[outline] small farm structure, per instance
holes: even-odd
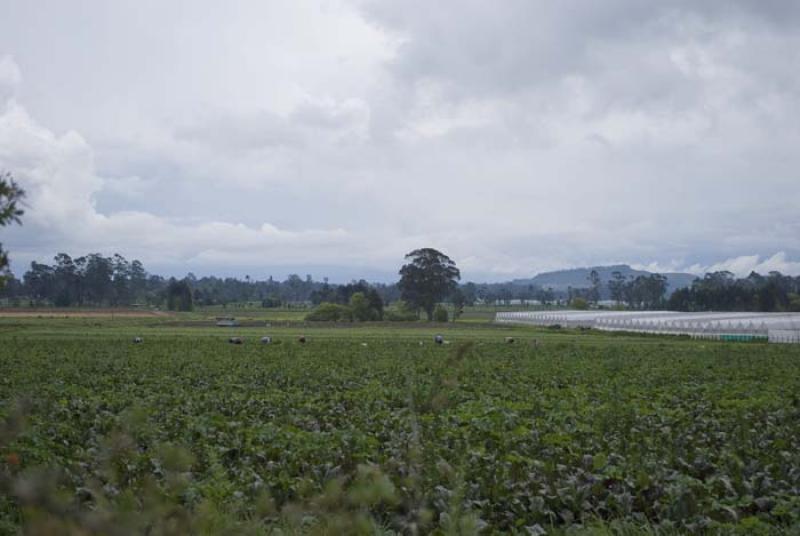
[[[800,313],[709,312],[689,313],[670,311],[582,311],[565,310],[561,311],[546,311],[498,312],[495,319],[497,323],[523,324],[577,328],[589,328],[605,331],[615,331],[636,333],[688,335],[694,338],[732,341],[767,340],[771,342],[800,343]]]

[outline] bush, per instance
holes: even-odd
[[[579,298],[573,298],[570,303],[571,307],[577,310],[588,310],[589,306],[587,300],[577,297]]]
[[[433,315],[433,321],[443,323],[448,322],[449,316],[447,309],[442,305],[438,304],[434,310]]]
[[[354,320],[361,322],[375,320],[377,319],[377,312],[370,308],[369,301],[363,292],[356,292],[351,297],[349,303],[349,307]]]
[[[282,302],[280,298],[273,296],[266,298],[262,300],[261,305],[262,308],[278,308],[282,306]]]
[[[384,319],[391,322],[402,322],[407,321],[411,322],[416,321],[419,319],[417,314],[412,311],[398,310],[387,310],[384,315]]]
[[[420,320],[417,312],[409,308],[404,301],[397,301],[391,309],[385,311],[384,315],[384,319],[391,322],[414,321]]]
[[[352,313],[349,307],[342,305],[331,303],[323,302],[314,310],[305,317],[305,320],[310,321],[329,321],[333,322],[340,321],[352,321]]]

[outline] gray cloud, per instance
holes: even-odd
[[[795,272],[799,255],[800,143],[800,9],[791,2],[640,2],[635,0],[489,3],[483,2],[238,2],[223,8],[217,2],[111,4],[90,0],[32,6],[0,0],[0,166],[15,172],[32,193],[26,225],[4,238],[20,260],[45,257],[58,249],[113,248],[169,269],[244,270],[320,266],[340,274],[392,273],[407,250],[426,244],[446,250],[464,267],[466,277],[500,279],[564,266],[616,262],[690,269],[719,266],[781,266]]]

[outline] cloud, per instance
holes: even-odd
[[[655,267],[703,269],[755,254],[758,266],[782,251],[787,270],[800,255],[800,153],[800,32],[800,9],[786,2],[640,2],[636,0],[539,2],[385,2],[333,0],[280,3],[244,1],[229,9],[207,0],[187,4],[144,1],[132,6],[82,0],[83,10],[52,2],[52,17],[41,18],[39,6],[0,7],[0,164],[18,175],[32,193],[24,228],[6,231],[18,259],[45,258],[57,249],[111,248],[173,267],[189,265],[197,272],[253,266],[339,266],[351,278],[363,272],[394,274],[406,251],[422,246],[440,247],[462,265],[467,279],[505,279],[568,266],[626,262]]]
[[[767,274],[774,271],[787,275],[795,276],[800,275],[800,261],[791,260],[785,251],[781,251],[769,256],[761,255],[744,255],[730,258],[709,264],[701,264],[697,263],[689,265],[678,260],[662,263],[655,262],[647,264],[633,263],[633,268],[659,273],[684,272],[699,275],[721,271],[728,271],[739,277],[746,277],[752,272]]]
[[[769,257],[765,257],[758,255],[741,256],[729,259],[706,266],[696,265],[691,266],[689,270],[694,273],[701,274],[720,271],[729,271],[739,277],[745,277],[752,272],[763,274],[767,274],[771,272],[776,271],[786,275],[791,275],[795,276],[800,275],[800,261],[793,261],[787,258],[786,252],[779,252]]]
[[[2,55],[0,58],[0,99],[4,100],[13,95],[17,87],[21,83],[22,79],[20,70],[13,58],[9,55]]]
[[[106,179],[96,174],[92,149],[80,135],[72,131],[59,136],[39,124],[17,102],[9,101],[0,117],[0,167],[13,170],[14,175],[26,191],[25,229],[16,233],[26,238],[23,251],[60,251],[66,244],[72,252],[101,250],[131,252],[146,260],[170,263],[213,260],[253,264],[267,252],[276,263],[302,262],[308,248],[313,248],[322,259],[343,254],[340,249],[349,237],[343,228],[286,230],[265,222],[256,228],[231,222],[208,221],[192,224],[173,221],[147,212],[121,211],[104,214],[95,209],[94,197],[103,189],[122,190],[129,194],[131,186],[139,183],[138,179]]]

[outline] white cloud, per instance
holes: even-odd
[[[646,264],[635,263],[631,265],[635,268],[659,273],[682,272],[700,275],[713,272],[728,271],[739,277],[745,277],[754,272],[764,275],[774,271],[787,275],[795,276],[800,275],[800,261],[791,260],[786,252],[781,251],[769,256],[755,254],[738,256],[707,264],[696,263],[689,265],[679,260],[673,260],[666,263],[654,262]]]
[[[339,249],[349,237],[344,229],[307,229],[296,231],[281,229],[267,222],[256,228],[236,223],[208,221],[197,224],[182,224],[147,212],[121,211],[105,214],[98,212],[94,205],[94,196],[105,188],[119,189],[120,181],[104,179],[95,172],[93,150],[79,134],[71,131],[59,136],[37,123],[17,102],[9,101],[0,117],[0,168],[13,170],[15,177],[26,191],[24,224],[30,230],[24,236],[42,251],[53,251],[54,247],[83,251],[95,250],[132,252],[147,260],[167,263],[194,260],[215,260],[251,264],[267,253],[274,263],[303,262],[308,247],[317,250],[322,258],[344,254]]]
[[[673,270],[781,265],[790,271],[800,254],[800,152],[800,54],[800,10],[786,3],[716,2],[613,0],[602,5],[573,0],[558,2],[349,2],[345,0],[245,1],[224,7],[214,1],[114,3],[80,0],[81,9],[54,0],[45,7],[0,2],[0,166],[18,175],[31,192],[25,226],[3,237],[19,259],[44,258],[58,250],[110,249],[174,268],[186,263],[199,273],[226,265],[233,273],[248,266],[348,266],[347,278],[367,271],[393,273],[408,250],[427,245],[442,248],[463,266],[466,278],[504,279],[567,266],[627,262]],[[736,261],[744,252],[757,258]]]
[[[788,258],[786,252],[779,252],[769,257],[765,257],[758,255],[753,255],[741,256],[729,259],[709,265],[693,265],[688,269],[693,273],[701,274],[719,271],[729,271],[739,277],[745,277],[752,272],[763,274],[768,274],[769,272],[776,271],[786,275],[800,275],[800,261],[793,261]]]

